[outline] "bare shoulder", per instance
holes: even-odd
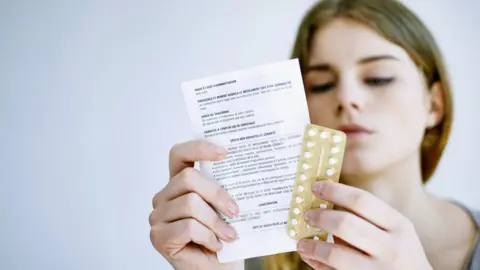
[[[477,245],[478,240],[475,239],[478,234],[478,220],[475,219],[476,213],[462,204],[455,201],[451,201],[440,198],[436,198],[438,209],[434,212],[441,217],[436,219],[436,222],[427,226],[428,230],[424,235],[423,243],[428,257],[434,269],[443,270],[449,270],[453,269],[464,270],[480,270],[476,268],[469,268]]]

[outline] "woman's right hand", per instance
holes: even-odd
[[[215,253],[222,248],[221,239],[227,242],[233,242],[237,236],[235,230],[220,218],[215,209],[229,217],[233,217],[239,213],[238,206],[225,190],[215,181],[205,178],[193,166],[195,161],[218,161],[224,159],[226,155],[226,150],[206,141],[197,140],[174,145],[170,152],[169,162],[170,178],[169,183],[153,197],[153,210],[149,219],[151,228],[150,238],[155,249],[163,255],[175,269],[181,270],[186,269],[234,269],[234,264],[219,264]]]

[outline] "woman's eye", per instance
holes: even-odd
[[[374,86],[381,86],[386,85],[394,81],[394,78],[392,77],[388,78],[368,78],[364,81],[369,85]]]
[[[310,89],[311,92],[316,93],[323,93],[333,89],[334,87],[334,83],[329,83],[325,84],[317,85],[312,85]]]

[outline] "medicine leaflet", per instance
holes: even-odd
[[[221,216],[237,230],[239,238],[234,243],[223,243],[223,249],[217,254],[221,263],[292,251],[296,250],[296,242],[287,235],[287,221],[292,188],[294,183],[304,127],[310,122],[298,59],[294,59],[226,73],[198,80],[183,83],[182,88],[189,116],[193,126],[196,138],[207,140],[224,147],[228,150],[227,158],[217,162],[200,162],[200,171],[207,177],[219,182],[237,202],[240,208],[240,214],[232,219]]]

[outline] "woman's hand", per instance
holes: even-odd
[[[225,150],[205,141],[191,141],[174,146],[171,150],[169,162],[170,176],[170,181],[153,199],[153,211],[150,216],[149,220],[151,228],[150,238],[153,245],[169,262],[176,269],[203,269],[214,270],[235,268],[232,264],[219,265],[215,252],[219,251],[222,246],[219,239],[229,242],[236,240],[236,231],[221,219],[214,209],[218,210],[227,216],[232,217],[238,213],[238,206],[225,190],[215,181],[204,178],[193,166],[195,161],[203,160],[216,161],[223,159],[226,154]]]
[[[318,209],[307,211],[305,215],[306,222],[312,226],[326,231],[343,240],[346,244],[333,243],[311,240],[300,240],[298,246],[298,251],[303,260],[315,269],[351,269],[360,270],[364,269],[373,270],[377,269],[388,270],[432,270],[420,241],[411,222],[397,211],[378,198],[363,190],[333,182],[321,181],[313,185],[314,194],[323,200],[328,201],[349,211],[345,211],[326,209]]]

